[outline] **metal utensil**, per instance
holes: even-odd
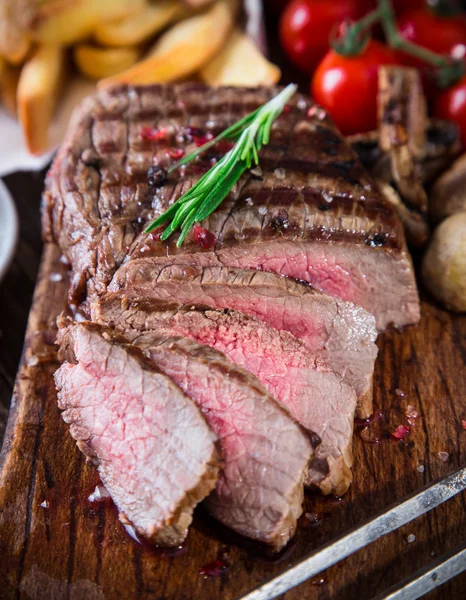
[[[271,600],[319,573],[389,533],[397,529],[445,502],[460,492],[466,489],[466,467],[440,480],[432,482],[417,492],[413,493],[380,514],[326,545],[280,575],[243,596],[240,600]],[[463,567],[456,574],[465,569],[466,565],[460,560],[455,563],[457,569]]]

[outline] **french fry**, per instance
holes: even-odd
[[[123,19],[112,21],[99,23],[94,33],[94,37],[98,43],[108,46],[128,46],[140,44],[161,31],[168,25],[187,12],[182,3],[177,0],[163,0],[155,4],[146,6],[142,11]]]
[[[149,53],[147,58],[130,69],[119,75],[102,80],[99,84],[100,88],[117,83],[144,84],[169,82],[191,74],[197,71],[217,53],[225,42],[233,26],[237,7],[236,0],[219,0],[203,14],[191,17],[173,26],[168,32],[164,34]]]
[[[125,18],[142,10],[146,4],[145,0],[78,0],[70,5],[64,6],[58,3],[53,11],[47,3],[39,9],[31,30],[31,35],[35,41],[43,43],[69,45],[88,37],[101,21]]]
[[[272,85],[279,81],[281,74],[280,69],[268,61],[262,54],[250,37],[239,30],[235,29],[226,44],[216,56],[200,70],[201,79],[210,85],[235,85],[239,86]]]
[[[137,62],[140,52],[135,48],[100,48],[89,45],[79,45],[74,48],[74,60],[80,72],[87,77],[91,79],[99,79],[112,76],[127,70]]]
[[[58,96],[65,70],[65,53],[63,48],[55,45],[39,45],[32,57],[26,63],[22,69],[18,84],[17,102],[18,116],[29,152],[33,154],[43,153],[48,147],[48,140],[47,131]]]
[[[0,95],[2,103],[10,114],[15,117],[17,116],[17,92],[19,79],[21,71],[20,67],[5,64],[2,71],[0,89]]]

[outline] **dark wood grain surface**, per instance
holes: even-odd
[[[54,345],[54,320],[64,305],[67,283],[57,248],[49,245],[44,254],[42,268],[29,321],[22,366],[18,376],[2,457],[0,484],[0,598],[79,599],[155,598],[161,600],[233,599],[291,565],[316,548],[433,479],[445,475],[466,464],[466,432],[461,425],[466,416],[466,318],[444,312],[427,297],[423,299],[421,325],[401,333],[389,332],[380,337],[375,383],[375,403],[384,416],[364,432],[359,425],[355,439],[355,481],[348,494],[340,500],[306,496],[306,514],[318,514],[318,524],[303,516],[295,542],[274,561],[225,530],[198,508],[187,545],[175,556],[132,541],[119,523],[112,503],[89,503],[88,498],[98,481],[94,468],[86,464],[59,417],[51,375],[57,365]],[[466,532],[466,498],[463,494],[350,558],[284,596],[286,600],[370,598],[464,540]],[[14,263],[0,287],[0,422],[4,422],[13,387],[41,253],[39,203],[44,174],[16,174],[5,179],[15,198],[21,221],[20,241]],[[388,439],[385,435],[404,422],[407,405],[412,405],[421,415],[404,443]],[[430,596],[445,599],[466,597],[466,575],[462,575]],[[229,566],[221,576],[205,579],[198,569],[221,555],[228,557]],[[361,437],[382,437],[378,445],[364,441]],[[50,273],[62,273],[63,281],[51,282]],[[444,462],[438,453],[449,453]],[[287,79],[295,77],[290,70]]]

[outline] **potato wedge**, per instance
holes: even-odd
[[[99,23],[94,33],[94,37],[98,43],[108,46],[129,46],[139,44],[147,40],[162,30],[168,25],[178,18],[186,14],[186,10],[181,2],[177,0],[161,0],[160,2],[146,7],[141,11],[124,19],[113,21]]]
[[[211,85],[232,85],[243,86],[270,85],[275,84],[279,81],[281,74],[280,69],[265,58],[250,37],[238,29],[235,29],[226,44],[216,56],[200,70],[201,79]]]
[[[85,38],[90,35],[100,22],[125,18],[142,10],[146,5],[145,0],[78,0],[72,4],[64,7],[58,2],[53,11],[47,3],[40,9],[31,30],[31,35],[33,39],[41,43],[69,45]]]
[[[100,48],[89,45],[79,45],[74,48],[73,54],[75,62],[80,72],[88,78],[97,80],[106,77],[112,76],[122,72],[128,69],[136,63],[140,54],[139,50],[135,48]]]
[[[19,80],[17,102],[19,119],[28,150],[33,154],[40,154],[48,149],[48,140],[47,131],[59,93],[65,71],[65,52],[63,48],[55,45],[40,45],[23,67]]]
[[[238,3],[234,0],[219,0],[204,13],[187,19],[173,26],[168,32],[164,34],[149,53],[147,58],[122,74],[104,80],[99,83],[100,88],[117,83],[144,84],[170,82],[188,75],[198,70],[207,62],[222,48],[233,26]]]
[[[3,105],[12,116],[16,117],[17,113],[17,92],[19,79],[21,71],[20,67],[5,64],[2,71],[0,87],[0,97]]]

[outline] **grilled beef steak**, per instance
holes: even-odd
[[[313,451],[309,438],[290,416],[260,384],[254,376],[233,364],[222,354],[208,347],[185,339],[163,338],[148,332],[133,341],[165,373],[170,376],[197,405],[211,428],[218,437],[225,465],[218,476],[216,489],[207,499],[207,507],[214,517],[241,534],[269,545],[275,550],[281,549],[295,533],[297,519],[302,513],[303,485]]]
[[[221,267],[200,268],[177,265],[166,266],[155,259],[141,259],[127,262],[117,272],[109,288],[113,291],[122,291],[130,298],[144,297],[170,301],[174,299],[186,305],[201,305],[219,309],[230,308],[262,320],[269,326],[281,330],[289,331],[302,341],[311,352],[325,360],[333,370],[355,389],[359,399],[358,416],[366,419],[372,412],[372,378],[377,350],[375,342],[377,334],[373,316],[365,310],[350,303],[335,299],[296,281],[270,273]]]
[[[311,486],[319,488],[323,493],[341,495],[347,490],[351,480],[353,422],[357,399],[354,391],[321,360],[315,358],[300,340],[288,332],[275,330],[255,319],[233,311],[203,310],[155,300],[128,300],[125,296],[113,294],[96,310],[95,318],[123,332],[126,338],[132,341],[139,336],[141,332],[153,330],[166,337],[173,335],[185,337],[213,347],[222,352],[235,363],[245,368],[256,376],[270,393],[282,403],[299,423],[321,442],[311,463],[306,483]]]
[[[419,303],[411,262],[406,250],[402,227],[392,207],[387,204],[355,155],[320,108],[314,107],[308,98],[296,95],[275,123],[269,145],[261,151],[260,168],[247,173],[217,211],[203,224],[217,237],[214,249],[205,252],[191,240],[177,250],[174,239],[162,244],[157,235],[141,233],[146,225],[192,185],[226,150],[224,142],[181,172],[172,173],[164,185],[155,188],[147,174],[150,166],[166,167],[186,149],[190,150],[209,127],[214,135],[270,98],[277,91],[272,88],[211,88],[197,84],[112,88],[87,101],[74,116],[66,141],[62,146],[49,173],[44,198],[44,228],[47,239],[57,241],[72,265],[71,300],[75,302],[104,293],[121,262],[150,255],[164,258],[168,264],[183,262],[197,266],[223,266],[259,269],[307,281],[328,294],[356,303],[374,313],[380,330],[390,324],[401,326],[419,321]],[[158,130],[147,136],[147,126]]]
[[[173,546],[180,544],[186,537],[194,508],[215,487],[220,463],[215,443],[216,437],[208,427],[200,411],[178,386],[143,356],[142,352],[119,344],[97,325],[84,323],[61,328],[60,339],[66,360],[55,374],[59,407],[64,411],[62,415],[79,447],[97,466],[101,479],[118,508],[121,522],[132,524],[137,533],[160,545]]]

